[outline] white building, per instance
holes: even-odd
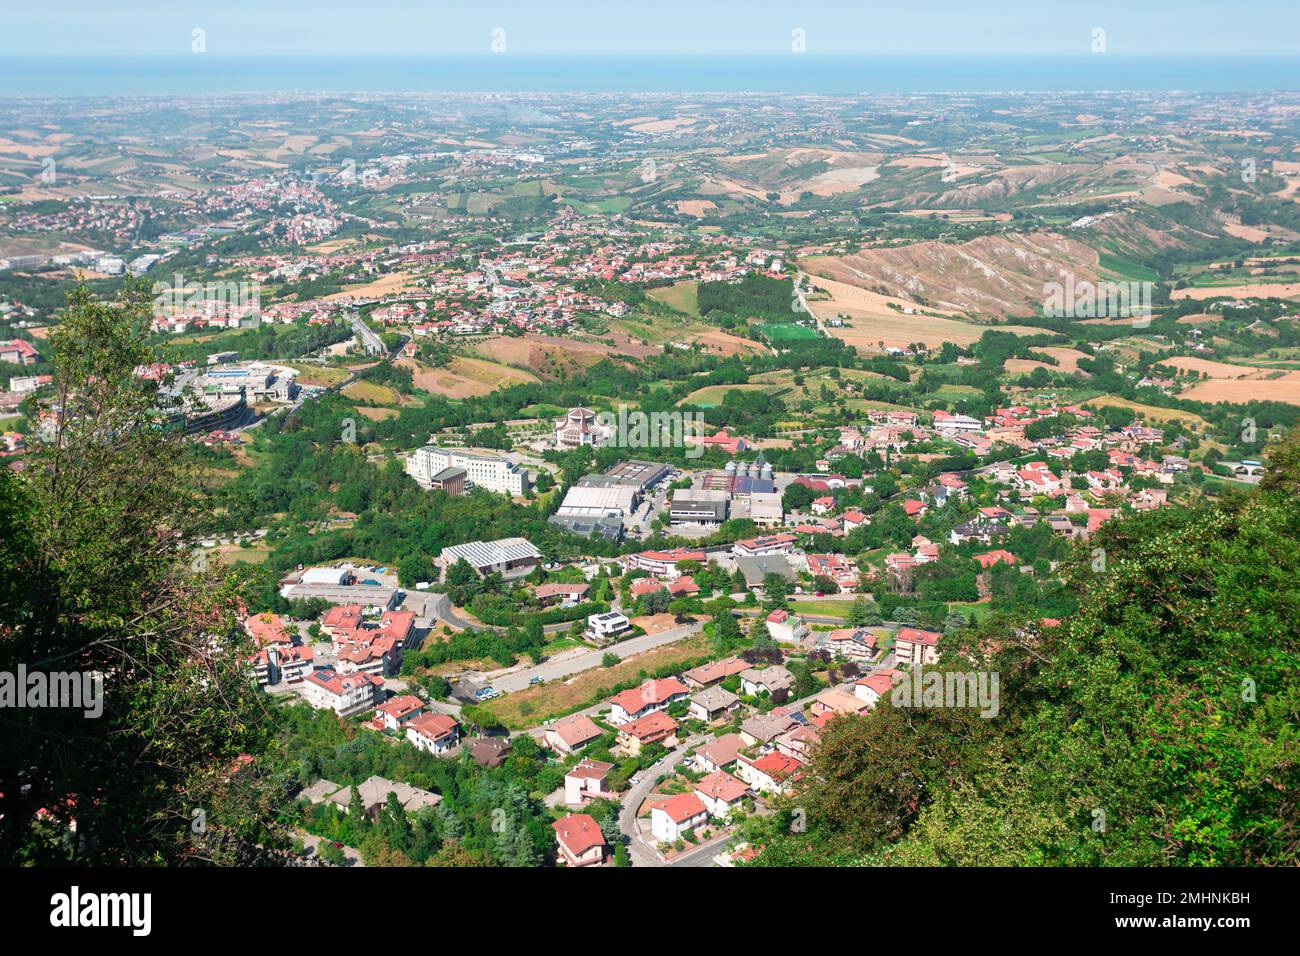
[[[637,488],[631,485],[585,486],[575,485],[569,489],[564,500],[555,514],[562,516],[587,517],[607,516],[625,517],[634,513],[637,496]]]
[[[653,805],[651,811],[651,832],[658,841],[666,843],[673,843],[686,831],[707,823],[709,816],[708,809],[695,793],[684,793],[667,798]]]
[[[589,616],[587,624],[587,637],[600,643],[607,643],[611,641],[617,636],[630,628],[630,622],[626,616],[618,612],[608,612]]]
[[[599,447],[607,441],[613,429],[599,423],[596,412],[583,407],[570,408],[565,416],[555,422],[554,435],[555,447],[559,450],[571,450],[584,446]]]
[[[498,454],[488,451],[472,451],[457,449],[443,449],[433,445],[426,445],[416,450],[406,461],[406,473],[423,487],[430,488],[434,477],[449,468],[462,469],[466,472],[466,488],[476,487],[497,493],[520,496],[531,486],[526,469]]]
[[[340,674],[329,667],[311,672],[303,682],[302,695],[311,705],[320,709],[331,709],[341,716],[351,716],[372,708],[384,687],[383,679],[371,674]]]

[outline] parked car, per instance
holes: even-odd
[[[545,679],[539,675],[535,675],[529,679],[529,685],[537,685],[545,683]]]

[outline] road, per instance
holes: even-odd
[[[794,287],[800,307],[809,317],[813,319],[819,332],[824,336],[830,336],[822,321],[809,306],[805,297],[804,281],[807,277],[804,272],[798,271],[794,283]]]
[[[641,837],[636,815],[637,811],[653,789],[659,776],[673,769],[684,757],[688,750],[707,738],[707,735],[699,735],[681,743],[650,768],[640,772],[641,782],[629,788],[623,796],[619,819],[620,828],[629,841],[628,846],[630,861],[633,866],[663,866],[667,865],[654,849]],[[713,848],[713,853],[722,852],[720,844]]]
[[[501,692],[517,691],[527,688],[531,679],[537,675],[548,681],[565,678],[599,666],[605,654],[611,653],[623,658],[675,642],[700,632],[702,626],[698,621],[654,634],[638,636],[605,648],[596,649],[560,659],[550,660],[526,668],[469,675],[475,680],[490,684]]]

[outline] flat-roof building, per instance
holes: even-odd
[[[670,522],[675,525],[716,525],[726,520],[728,512],[728,497],[726,492],[709,490],[679,489],[673,493],[670,511]]]
[[[541,563],[541,553],[526,539],[515,537],[486,542],[476,541],[442,548],[439,561],[444,577],[447,568],[463,558],[481,577],[496,572],[509,579],[525,576]]]

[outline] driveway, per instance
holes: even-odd
[[[296,835],[300,837],[305,847],[312,851],[309,858],[318,856],[319,852],[318,848],[323,838],[298,830]],[[347,862],[345,866],[349,868],[364,868],[364,863],[358,850],[344,845],[342,852]]]

